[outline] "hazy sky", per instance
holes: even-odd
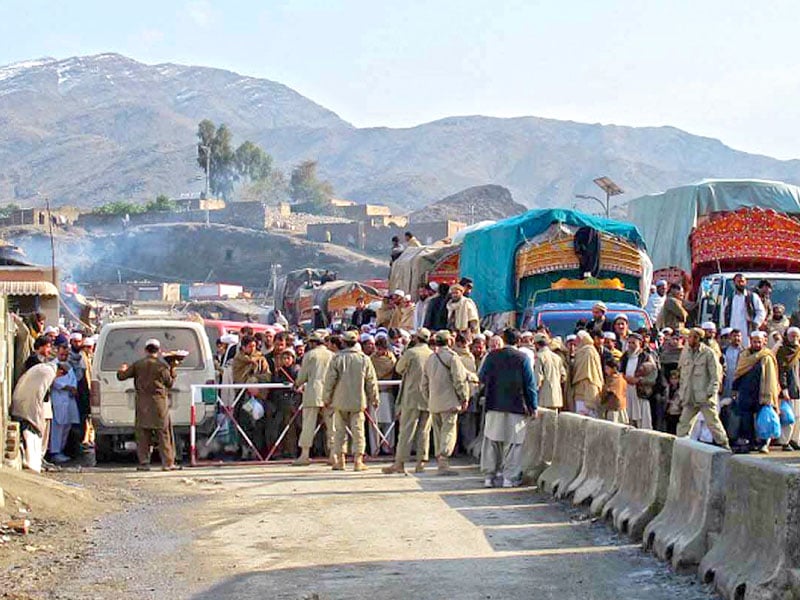
[[[636,125],[673,125],[691,132],[718,138],[736,148],[783,158],[800,158],[800,2],[793,0],[744,1],[740,0],[603,1],[371,0],[138,0],[131,2],[100,0],[0,0],[0,64],[38,57],[117,52],[148,63],[171,62],[214,66],[282,82],[330,109],[357,126],[409,126],[451,115],[479,114],[502,117],[532,115],[580,121]]]

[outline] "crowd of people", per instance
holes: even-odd
[[[487,485],[516,486],[522,480],[521,451],[528,424],[541,407],[687,436],[739,452],[768,452],[776,444],[787,450],[800,450],[800,428],[793,417],[800,409],[800,328],[780,304],[770,302],[771,283],[763,281],[751,292],[744,277],[737,275],[733,294],[720,308],[726,326],[719,332],[712,321],[693,326],[682,286],[659,281],[647,308],[656,327],[631,332],[628,318],[622,311],[611,318],[605,303],[595,303],[590,320],[577,322],[574,332],[561,339],[542,325],[532,330],[481,331],[479,310],[471,297],[473,282],[466,278],[452,285],[430,283],[417,290],[417,301],[398,288],[373,309],[361,297],[345,323],[305,331],[255,332],[247,326],[216,341],[215,363],[220,383],[239,384],[239,389],[221,389],[219,453],[233,452],[240,458],[284,458],[304,467],[315,456],[326,456],[334,470],[345,469],[345,457],[352,454],[355,471],[366,470],[365,455],[395,457],[384,473],[402,473],[413,458],[416,472],[425,471],[432,447],[439,475],[455,474],[449,463],[455,453],[479,457]],[[67,461],[91,440],[89,397],[94,339],[79,332],[46,326],[41,314],[25,322],[11,416],[21,424],[31,469]],[[149,468],[151,446],[159,446],[164,469],[176,468],[166,396],[176,377],[175,364],[163,361],[158,340],[152,339],[141,361],[119,367],[118,379],[135,379],[137,436],[140,468]],[[781,422],[781,435],[764,437],[756,424],[766,406]]]
[[[90,417],[90,405],[89,401],[92,363],[96,338],[79,330],[47,325],[45,315],[36,313],[25,319],[12,313],[16,330],[14,385],[10,410],[12,420],[18,422],[25,447],[25,466],[35,471],[50,470],[77,457],[83,448],[91,446],[94,440]]]
[[[427,468],[432,444],[438,474],[453,474],[449,459],[458,452],[480,457],[487,485],[518,485],[521,480],[521,450],[526,428],[540,406],[694,438],[739,452],[768,452],[776,443],[787,450],[800,449],[800,429],[786,415],[800,410],[800,328],[793,326],[783,307],[769,301],[770,282],[761,282],[755,291],[749,290],[745,278],[737,275],[735,293],[721,309],[727,326],[720,331],[711,321],[692,327],[691,308],[680,285],[657,281],[653,300],[647,305],[656,328],[631,331],[624,312],[610,318],[603,302],[594,304],[591,320],[576,323],[575,331],[563,339],[552,336],[544,325],[528,332],[509,328],[498,334],[480,330],[480,315],[470,296],[473,283],[466,278],[453,286],[430,284],[419,289],[416,303],[402,290],[394,290],[373,310],[362,297],[347,322],[336,328],[317,329],[305,337],[293,333],[245,335],[239,340],[220,340],[221,373],[224,355],[232,355],[231,382],[285,382],[285,390],[247,392],[240,414],[260,397],[265,417],[263,430],[249,420],[246,428],[261,455],[278,443],[276,456],[294,459],[294,465],[308,465],[313,454],[327,456],[334,469],[343,469],[346,454],[353,454],[355,471],[365,469],[364,455],[394,455],[394,463],[383,471],[402,474],[413,457],[418,473]],[[767,405],[782,419],[781,437],[771,440],[758,437],[757,414]]]

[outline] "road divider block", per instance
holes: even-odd
[[[664,509],[644,528],[643,547],[654,552],[659,559],[670,561],[676,570],[695,569],[710,547],[709,534],[719,533],[722,527],[724,501],[728,464],[732,455],[727,450],[685,438],[676,439],[673,447],[669,485]]]
[[[557,420],[555,450],[552,462],[549,467],[543,471],[538,480],[539,487],[547,493],[553,494],[557,498],[565,498],[568,494],[568,487],[581,471],[583,460],[584,441],[587,426],[592,419],[571,413],[561,413]]]
[[[543,471],[551,464],[555,448],[555,442],[558,414],[555,410],[540,407],[537,411],[537,418],[529,424],[523,446],[523,459],[522,463],[523,479],[526,483],[535,483]]]
[[[602,509],[601,514],[603,518],[611,518],[615,529],[620,532],[628,534],[633,540],[640,541],[646,526],[661,510],[666,500],[670,474],[670,468],[674,436],[649,430],[632,430],[625,436],[622,447],[622,462],[617,490]]]
[[[767,598],[800,598],[800,469],[797,464],[783,464],[753,457],[735,456],[730,459],[728,481],[725,487],[724,520],[721,533],[700,563],[699,574],[704,583],[713,583],[716,590],[727,600],[743,600]]]
[[[567,491],[573,495],[573,504],[577,506],[591,500],[590,511],[594,514],[598,514],[607,501],[612,497],[618,483],[618,472],[621,466],[622,442],[625,435],[630,431],[630,427],[602,420],[593,419],[588,424],[586,429],[582,469]]]

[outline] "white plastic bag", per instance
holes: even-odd
[[[264,407],[258,399],[254,398],[251,398],[244,404],[243,409],[250,414],[253,420],[257,421],[264,417],[265,413]]]

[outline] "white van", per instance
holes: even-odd
[[[132,444],[135,418],[135,395],[134,380],[118,381],[116,374],[122,363],[131,364],[145,356],[144,345],[146,340],[153,338],[160,340],[162,350],[186,350],[190,353],[177,369],[177,379],[169,394],[169,403],[176,444],[176,455],[180,455],[186,447],[190,423],[191,384],[216,383],[212,350],[203,324],[191,321],[169,320],[145,320],[139,319],[110,323],[101,329],[92,366],[91,412],[96,434],[96,448],[98,459],[108,459],[113,452],[134,449]],[[216,396],[214,390],[204,390],[203,401],[196,408],[197,423],[213,423]]]

